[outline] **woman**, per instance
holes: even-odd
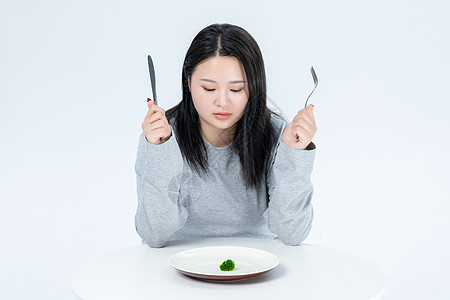
[[[200,31],[187,51],[182,70],[182,83],[183,97],[180,103],[166,112],[148,98],[148,112],[142,124],[143,131],[140,137],[136,163],[138,206],[135,219],[136,229],[143,241],[153,247],[161,247],[171,240],[207,237],[231,237],[278,238],[288,245],[299,245],[309,233],[313,216],[311,201],[313,188],[310,178],[315,154],[315,145],[311,142],[317,130],[311,105],[299,111],[290,124],[267,108],[265,71],[261,52],[255,40],[242,28],[228,24],[213,24]]]

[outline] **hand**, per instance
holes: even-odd
[[[148,99],[148,112],[141,126],[145,134],[147,141],[153,144],[162,144],[170,138],[172,134],[172,130],[165,115],[165,111],[161,107],[157,106],[153,100]]]
[[[282,135],[282,141],[288,146],[292,148],[303,150],[309,145],[316,133],[317,129],[313,113],[314,106],[311,104],[305,108],[299,111],[292,121],[285,129]]]

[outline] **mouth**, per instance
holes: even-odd
[[[217,119],[222,120],[227,120],[231,115],[231,113],[225,112],[217,112],[219,113],[214,113],[214,115]]]

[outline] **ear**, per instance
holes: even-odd
[[[191,79],[192,78],[188,77],[188,85],[189,93],[191,90]]]

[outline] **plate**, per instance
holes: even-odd
[[[217,281],[230,281],[247,279],[253,277],[266,273],[275,268],[279,263],[278,257],[271,253],[263,250],[245,247],[229,246],[216,246],[214,247],[205,247],[192,249],[180,252],[172,256],[169,260],[170,265],[182,273],[192,277]],[[220,270],[220,264],[227,259],[232,259],[235,263],[235,269],[231,271],[224,271]]]

